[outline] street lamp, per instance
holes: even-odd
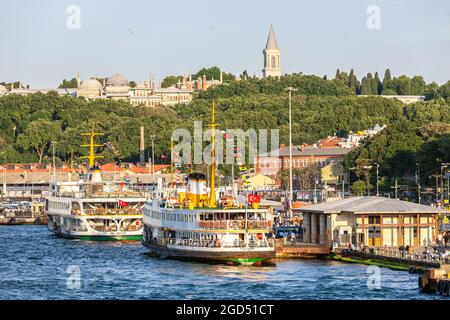
[[[378,198],[379,194],[379,166],[381,166],[377,163],[373,163],[376,165],[376,195]]]
[[[420,205],[421,201],[421,197],[420,182],[420,164],[418,163],[416,163],[417,170],[416,175],[416,180],[418,196],[418,202]]]
[[[356,170],[356,167],[351,167],[350,169],[349,167],[348,173],[349,171],[348,178],[348,189],[349,197],[351,197],[351,172],[352,170]]]
[[[444,168],[448,168],[449,165],[450,167],[450,163],[441,163],[441,205],[443,208],[444,204],[444,198],[445,194],[444,185],[444,173],[443,175]]]
[[[289,191],[289,216],[291,219],[292,215],[292,211],[293,191],[293,185],[292,164],[292,113],[292,92],[299,90],[292,87],[287,87],[289,88],[284,89],[289,92],[289,178],[290,182]]]

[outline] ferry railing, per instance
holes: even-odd
[[[401,250],[394,248],[385,248],[367,247],[361,248],[360,247],[353,249],[344,249],[345,252],[361,254],[369,256],[376,256],[387,257],[419,262],[442,263],[446,264],[450,263],[450,257],[444,253],[435,252],[431,252],[426,250],[422,252],[409,252],[405,250]]]
[[[272,225],[270,220],[205,220],[198,222],[198,226],[203,229],[208,229],[215,230],[213,229],[226,230],[254,230],[252,229],[259,230],[263,230],[270,229]]]
[[[84,209],[83,212],[86,215],[138,215],[142,214],[142,209],[132,208],[126,209],[115,209],[98,208],[94,209]],[[75,215],[81,214],[81,210],[76,209],[71,212]]]
[[[250,240],[247,242],[241,240],[233,242],[226,242],[222,244],[216,240],[204,240],[182,239],[169,239],[163,244],[167,244],[180,246],[196,248],[246,248],[248,247],[253,248],[264,248],[271,247],[270,243],[266,241],[262,240]]]

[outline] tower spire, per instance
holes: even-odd
[[[281,76],[280,59],[280,53],[273,28],[271,24],[265,48],[263,51],[264,59],[263,78],[271,77],[278,78]]]
[[[271,24],[269,33],[265,49],[268,50],[274,49],[279,50],[275,35],[272,24]]]

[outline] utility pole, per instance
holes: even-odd
[[[351,167],[353,168],[349,168],[348,179],[348,189],[349,197],[351,197],[351,172],[352,170],[356,170],[356,167]]]
[[[155,164],[154,155],[154,137],[156,136],[152,135],[151,138],[152,154],[152,176],[154,173],[154,162]]]
[[[376,195],[378,198],[379,194],[379,164],[377,163],[375,163],[376,167]]]
[[[292,91],[296,91],[298,90],[292,87],[289,87],[285,89],[289,92],[289,178],[290,182],[289,191],[289,216],[291,219],[293,215],[292,213],[293,191],[293,183],[292,162],[292,147],[293,149],[292,142]]]
[[[441,206],[444,206],[445,188],[444,185],[444,169],[447,169],[450,164],[450,163],[441,163]],[[450,189],[448,190],[447,191],[447,199],[448,201],[450,190]],[[447,189],[448,187],[448,181],[449,179],[447,177]]]
[[[397,179],[395,179],[395,188],[394,186],[395,190],[395,199],[398,199],[398,186]]]
[[[420,182],[420,164],[418,163],[416,163],[417,168],[416,179],[417,189],[418,201],[419,205],[421,203],[421,199]]]
[[[53,183],[56,183],[56,167],[55,150],[55,141],[52,141],[52,156],[53,172]]]

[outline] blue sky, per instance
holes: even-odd
[[[390,67],[393,74],[423,75],[427,81],[445,82],[450,79],[450,0],[320,0],[314,1],[292,0],[222,0],[169,1],[69,0],[2,0],[0,15],[0,81],[20,80],[34,87],[56,87],[63,78],[72,78],[79,71],[83,80],[93,76],[109,76],[117,72],[123,74],[130,80],[143,81],[152,73],[159,79],[169,74],[182,74],[196,71],[203,66],[217,65],[226,71],[238,74],[245,70],[252,74],[261,75],[262,53],[270,25],[273,24],[279,46],[282,51],[282,68],[284,73],[303,72],[309,74],[334,76],[336,69],[346,70],[355,69],[359,77],[368,72],[378,71],[382,74],[386,67]],[[366,12],[369,5],[378,5],[381,10],[381,30],[368,30],[366,23],[368,16]],[[65,26],[69,15],[66,11],[70,5],[78,5],[81,10],[81,30],[70,30]]]

